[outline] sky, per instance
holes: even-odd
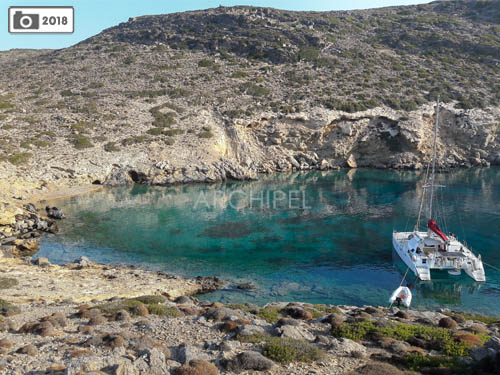
[[[211,8],[219,6],[250,5],[292,10],[309,10],[316,11],[362,9],[398,5],[406,5],[426,3],[430,1],[414,0],[278,0],[231,1],[227,0],[185,0],[179,1],[165,0],[46,0],[1,0],[0,12],[4,12],[0,17],[0,50],[8,50],[14,48],[63,48],[73,45],[98,33],[107,28],[126,21],[131,17],[152,14],[163,14],[191,10]],[[8,34],[8,10],[9,6],[73,6],[75,10],[75,25],[73,34]]]

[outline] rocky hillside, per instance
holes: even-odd
[[[381,168],[420,168],[428,161],[437,93],[443,101],[438,152],[441,166],[474,166],[500,163],[499,124],[500,0],[486,1],[443,1],[424,5],[342,12],[296,12],[254,7],[221,7],[208,10],[134,18],[74,46],[60,50],[11,50],[0,54],[0,175],[7,181],[124,183],[132,181],[158,184],[252,178],[258,173],[305,169],[367,166]]]

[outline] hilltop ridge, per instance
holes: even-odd
[[[223,7],[197,11],[132,18],[74,46],[59,50],[8,51],[0,54],[0,136],[5,140],[0,147],[0,174],[9,180],[88,182],[111,184],[134,182],[161,184],[180,182],[254,178],[257,173],[338,167],[422,168],[429,156],[435,100],[439,93],[444,104],[439,145],[439,165],[446,167],[500,164],[498,139],[499,123],[500,1],[442,1],[421,5],[338,12],[298,12],[256,7]]]

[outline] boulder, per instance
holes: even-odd
[[[37,265],[41,267],[46,267],[51,265],[50,261],[45,257],[39,257],[33,262]]]
[[[306,329],[299,326],[285,325],[275,329],[278,336],[296,339],[311,341],[315,340],[315,336]]]
[[[182,364],[187,364],[191,361],[195,359],[202,359],[206,360],[210,358],[207,353],[203,352],[203,350],[195,346],[191,345],[183,345],[185,344],[179,346],[176,352],[174,359]]]
[[[357,168],[357,163],[355,158],[353,154],[350,154],[346,161],[347,166],[350,168]]]
[[[191,360],[188,365],[185,365],[177,368],[172,371],[172,375],[217,375],[219,372],[216,366],[209,362],[204,360]]]
[[[289,307],[285,308],[283,312],[288,315],[295,319],[307,320],[311,320],[313,317],[312,313],[300,307],[296,307],[292,306],[293,307]]]
[[[254,351],[247,351],[239,354],[234,358],[226,362],[226,366],[227,370],[232,371],[238,373],[245,370],[264,371],[271,369],[273,367],[274,363],[259,353]]]
[[[260,326],[254,325],[247,325],[242,327],[239,333],[240,336],[249,336],[257,334],[265,334],[266,332],[265,328]]]
[[[449,317],[444,317],[440,319],[438,324],[439,326],[440,327],[454,330],[458,328],[458,324],[456,321]]]
[[[46,209],[47,216],[52,219],[60,220],[60,219],[64,218],[64,215],[61,210],[56,207],[52,207],[46,206],[45,211]]]
[[[329,351],[339,355],[351,356],[356,352],[366,353],[366,348],[362,345],[352,340],[344,338],[330,338],[330,344]]]

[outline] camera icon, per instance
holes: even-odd
[[[13,29],[30,30],[39,30],[39,14],[24,14],[20,11],[16,11],[13,17]]]

